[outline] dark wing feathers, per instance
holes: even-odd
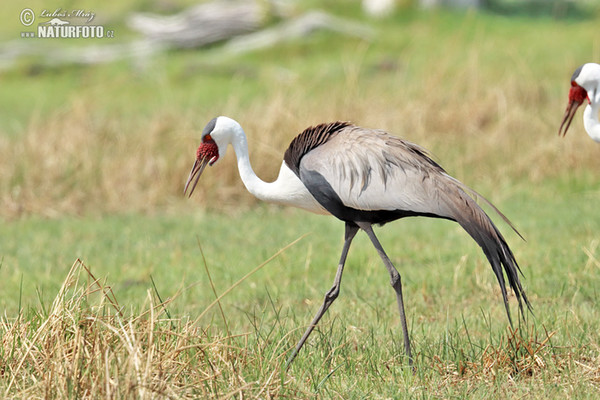
[[[326,142],[337,134],[341,130],[351,125],[349,122],[337,121],[337,122],[321,124],[307,128],[293,139],[284,155],[284,160],[286,164],[295,174],[299,176],[299,168],[302,157],[308,152]]]

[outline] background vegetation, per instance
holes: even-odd
[[[518,11],[511,2],[484,12],[421,11],[404,5],[392,16],[376,21],[363,16],[358,3],[325,2],[319,8],[372,25],[377,33],[369,40],[351,39],[326,31],[270,49],[239,56],[225,55],[218,46],[199,51],[173,51],[145,60],[134,59],[104,65],[53,67],[31,58],[0,72],[0,245],[0,387],[5,397],[229,398],[318,397],[331,398],[554,398],[596,398],[600,393],[599,281],[598,148],[586,135],[579,115],[566,138],[557,137],[573,70],[582,63],[600,60],[595,8],[538,14]],[[515,224],[527,241],[522,241],[495,217],[519,260],[534,313],[512,331],[508,327],[496,281],[479,248],[455,223],[425,219],[405,219],[377,231],[402,276],[417,365],[414,375],[405,364],[393,292],[378,257],[362,234],[352,247],[340,297],[289,371],[283,369],[284,360],[330,287],[342,242],[343,225],[334,219],[257,203],[239,181],[232,152],[205,173],[192,199],[183,198],[182,191],[204,124],[218,114],[238,119],[248,134],[253,165],[263,180],[275,179],[285,148],[293,136],[309,125],[339,119],[384,129],[427,147],[448,172],[492,200]],[[94,3],[76,6],[92,9],[118,33],[117,41],[132,38],[123,21],[128,10],[164,8],[166,3],[123,3],[119,6]],[[6,5],[0,37],[8,42],[18,37],[20,4]],[[239,280],[299,237],[303,237],[236,286]],[[308,1],[298,6],[298,12],[317,6]],[[170,12],[187,4],[178,3],[168,6]],[[217,305],[210,305],[230,288]]]

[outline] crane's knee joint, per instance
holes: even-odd
[[[390,282],[391,286],[395,288],[401,287],[401,277],[400,277],[399,273],[393,273],[392,275],[391,273]]]
[[[335,287],[333,288],[331,288],[325,295],[326,299],[330,300],[331,301],[335,300],[339,295],[339,288]]]

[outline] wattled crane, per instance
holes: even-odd
[[[247,190],[261,200],[298,207],[315,213],[332,215],[345,222],[344,244],[333,285],[326,293],[323,303],[286,363],[289,366],[325,312],[339,295],[343,270],[350,245],[359,229],[365,231],[389,272],[391,284],[395,291],[401,320],[405,351],[412,366],[412,355],[405,313],[400,275],[388,257],[372,229],[373,224],[381,225],[404,217],[419,216],[448,219],[459,223],[481,247],[497,278],[509,320],[512,324],[508,302],[504,273],[518,301],[520,313],[523,313],[523,300],[530,309],[530,304],[519,280],[520,269],[510,248],[492,221],[471,196],[478,197],[477,193],[446,173],[443,168],[430,158],[423,148],[382,131],[362,128],[346,122],[325,123],[308,128],[294,138],[285,153],[278,178],[273,183],[266,183],[256,176],[250,164],[246,135],[239,123],[228,117],[221,116],[211,120],[203,130],[195,161],[184,189],[191,196],[206,166],[215,164],[225,153],[230,143],[235,151],[240,176]],[[492,206],[504,219],[509,222],[496,208]]]

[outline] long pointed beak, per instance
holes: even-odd
[[[196,160],[191,170],[184,189],[184,193],[185,195],[191,183],[192,183],[190,191],[188,197],[191,197],[192,194],[199,180],[199,179],[205,168],[208,165],[209,161],[206,157],[201,159],[196,159]]]
[[[563,119],[558,132],[559,136],[565,136],[569,127],[578,108],[582,103],[574,100],[570,100],[565,112]],[[562,130],[564,125],[564,131]]]

